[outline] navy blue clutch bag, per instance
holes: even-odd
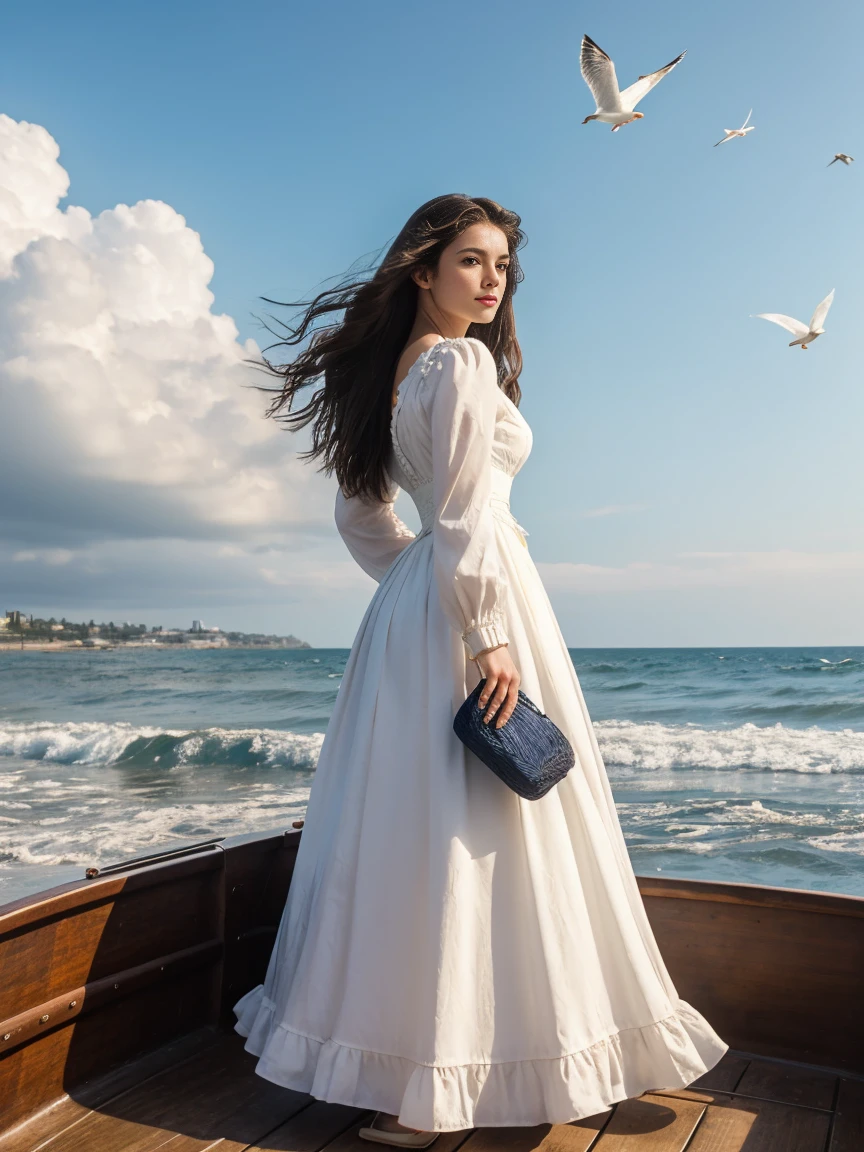
[[[477,704],[485,683],[484,677],[459,708],[452,726],[460,740],[507,785],[521,797],[531,800],[539,799],[564,778],[575,762],[573,749],[560,729],[519,689],[517,703],[507,723],[496,729],[494,719],[485,725],[482,718],[485,712]]]

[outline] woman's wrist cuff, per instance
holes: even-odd
[[[509,639],[501,624],[496,621],[491,621],[476,628],[469,632],[462,634],[463,640],[470,654],[470,658],[474,659],[486,650],[509,644]]]

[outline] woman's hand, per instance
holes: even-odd
[[[497,729],[502,727],[508,720],[516,705],[521,677],[510,655],[506,644],[480,653],[475,659],[486,682],[478,702],[481,709],[490,701],[489,706],[483,716],[483,722],[488,723],[495,717]]]

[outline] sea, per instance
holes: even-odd
[[[348,649],[174,651],[117,648],[109,651],[0,652],[0,903],[83,876],[85,870],[161,850],[251,831],[282,830],[303,816],[320,749],[348,656]],[[571,653],[595,727],[636,875],[742,882],[864,896],[864,648],[572,649]]]

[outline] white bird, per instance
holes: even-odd
[[[611,124],[613,133],[624,125],[643,117],[643,113],[633,111],[637,104],[667,73],[673,69],[686,53],[684,51],[670,63],[653,73],[639,77],[637,81],[623,91],[619,90],[614,63],[606,53],[588,36],[584,34],[581,46],[581,73],[595,100],[596,112],[586,117],[582,124],[595,120]]]
[[[781,314],[757,314],[756,318],[763,318],[784,327],[796,337],[788,346],[799,345],[805,351],[808,345],[824,332],[823,324],[834,297],[834,289],[818,304],[808,325],[791,317]]]
[[[839,160],[848,166],[855,158],[843,153],[839,153],[834,155],[834,159],[829,163],[828,167]]]
[[[725,143],[731,139],[737,137],[745,137],[748,132],[754,130],[755,126],[747,127],[752,113],[752,107],[745,121],[741,128],[734,130],[724,129],[725,136],[722,140],[717,142],[714,146],[718,146]]]

